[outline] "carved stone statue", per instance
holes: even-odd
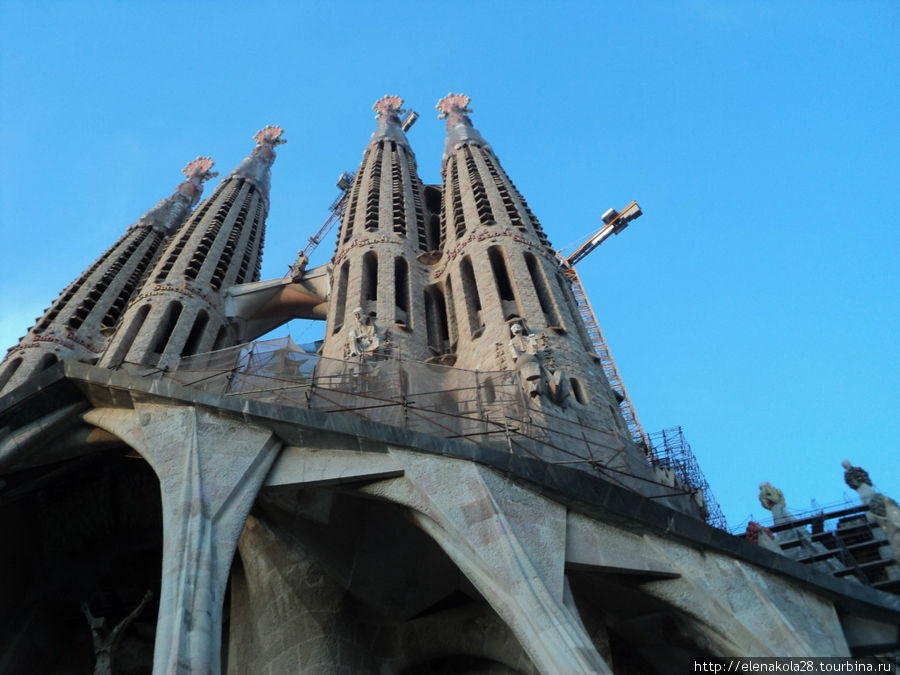
[[[299,282],[302,278],[305,272],[308,262],[308,258],[303,251],[298,251],[296,261],[290,266],[289,275],[294,282]]]
[[[531,398],[535,398],[540,395],[542,374],[541,364],[538,355],[537,336],[527,334],[522,322],[515,322],[510,327],[511,337],[509,345],[511,355],[522,381],[522,385]]]
[[[138,606],[117,625],[107,633],[104,629],[106,619],[102,617],[94,617],[89,608],[87,602],[82,603],[81,609],[86,618],[92,633],[95,657],[94,675],[111,675],[113,671],[113,659],[116,648],[125,630],[139,615],[153,596],[152,591],[148,590]]]
[[[376,326],[369,316],[365,315],[361,307],[357,307],[353,312],[355,319],[355,326],[350,330],[349,339],[350,354],[353,356],[363,356],[374,354],[381,344],[381,340],[378,334]]]
[[[542,367],[542,371],[544,378],[546,394],[549,399],[558,405],[565,406],[569,392],[564,371],[557,366],[554,359],[551,356]]]
[[[808,530],[804,527],[794,525],[788,529],[784,529],[776,535],[775,541],[780,547],[790,543],[791,546],[782,550],[786,555],[793,558],[806,558],[827,553],[827,549],[820,543],[813,540]],[[775,526],[791,525],[796,520],[787,509],[783,492],[769,482],[764,482],[759,485],[759,500],[762,506],[772,512]],[[825,558],[812,564],[823,571],[833,572],[842,566],[835,558]]]
[[[564,371],[558,367],[553,358],[548,356],[540,344],[541,334],[530,334],[522,321],[515,321],[510,327],[509,351],[521,379],[522,386],[532,399],[542,395],[558,405],[564,406],[569,393]]]
[[[844,476],[846,484],[856,491],[863,503],[869,507],[867,518],[881,527],[884,531],[892,551],[894,558],[900,562],[900,505],[894,500],[874,490],[869,474],[862,467],[853,466],[847,459],[841,463],[845,471]]]
[[[785,499],[782,491],[767,481],[759,484],[759,501],[764,508],[773,512],[773,516],[778,522],[779,516],[784,517],[785,512]],[[776,509],[775,506],[780,506],[780,509]]]

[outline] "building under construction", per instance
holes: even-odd
[[[732,536],[680,429],[648,435],[642,428],[575,270],[578,261],[641,214],[636,202],[598,217],[598,232],[571,257],[553,251],[544,229],[469,116],[468,97],[450,93],[436,106],[447,127],[439,185],[424,185],[406,133],[413,121],[395,95],[375,102],[376,126],[355,172],[342,175],[331,215],[282,279],[259,279],[275,147],[285,142],[281,127],[266,127],[255,136],[256,148],[201,202],[203,183],[216,176],[207,157],[186,166],[187,181],[138,220],[52,304],[0,364],[0,515],[10,535],[1,556],[4,601],[0,604],[0,668],[5,672],[93,672],[682,673],[693,659],[732,656],[880,656],[897,650],[900,600],[873,578],[862,584],[817,563],[826,557],[784,555],[788,545],[767,545],[770,528],[757,541]],[[260,338],[294,318],[324,321],[324,338],[312,346]],[[335,251],[328,265],[307,269],[308,254],[339,221]],[[889,534],[879,556],[893,551]]]

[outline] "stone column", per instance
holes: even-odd
[[[218,416],[192,407],[136,404],[134,410],[94,409],[85,415],[86,421],[116,434],[148,460],[160,480],[163,515],[163,565],[153,671],[156,675],[179,673],[220,673],[223,600],[232,559],[249,510],[281,446],[271,431]]]

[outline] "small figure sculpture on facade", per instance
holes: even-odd
[[[350,331],[349,336],[349,344],[351,356],[360,357],[373,354],[376,352],[381,344],[381,340],[379,336],[375,325],[371,318],[365,315],[361,307],[357,307],[353,312],[356,324]]]
[[[546,388],[546,394],[549,399],[558,405],[565,406],[569,393],[566,383],[566,379],[564,371],[556,365],[554,358],[550,357],[542,367]]]
[[[874,522],[884,530],[895,559],[900,561],[900,505],[893,499],[876,491],[873,487],[869,474],[861,467],[853,466],[847,459],[843,463],[845,483],[857,492],[863,504],[869,507],[868,519]]]
[[[782,491],[769,482],[764,482],[759,484],[759,493],[758,497],[761,504],[767,510],[772,511],[776,521],[777,522],[785,517],[785,499]],[[781,507],[776,509],[776,506]]]
[[[537,353],[537,339],[535,335],[527,334],[523,324],[517,321],[510,326],[511,338],[509,343],[510,353],[522,380],[522,385],[531,398],[535,398],[540,395],[542,374],[540,362]]]
[[[81,609],[86,618],[92,634],[95,656],[94,675],[110,675],[113,671],[113,659],[115,650],[125,630],[138,616],[153,597],[152,591],[148,590],[138,606],[110,631],[104,635],[105,618],[93,616],[87,602],[82,603]]]
[[[299,282],[302,278],[305,272],[308,263],[308,259],[306,255],[303,251],[298,251],[296,261],[290,266],[289,273],[290,278],[295,282]]]

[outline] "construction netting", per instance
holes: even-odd
[[[316,353],[317,345],[297,345],[290,337],[260,341],[182,359],[177,367],[163,375],[184,385],[228,396],[238,396],[329,413],[354,415],[372,421],[442,437],[464,440],[488,447],[596,471],[615,483],[649,496],[690,500],[697,491],[681,481],[662,483],[645,455],[632,446],[627,432],[596,428],[590,425],[588,412],[571,406],[555,412],[534,407],[514,371],[472,371],[438,364],[370,356],[347,361],[322,357]]]

